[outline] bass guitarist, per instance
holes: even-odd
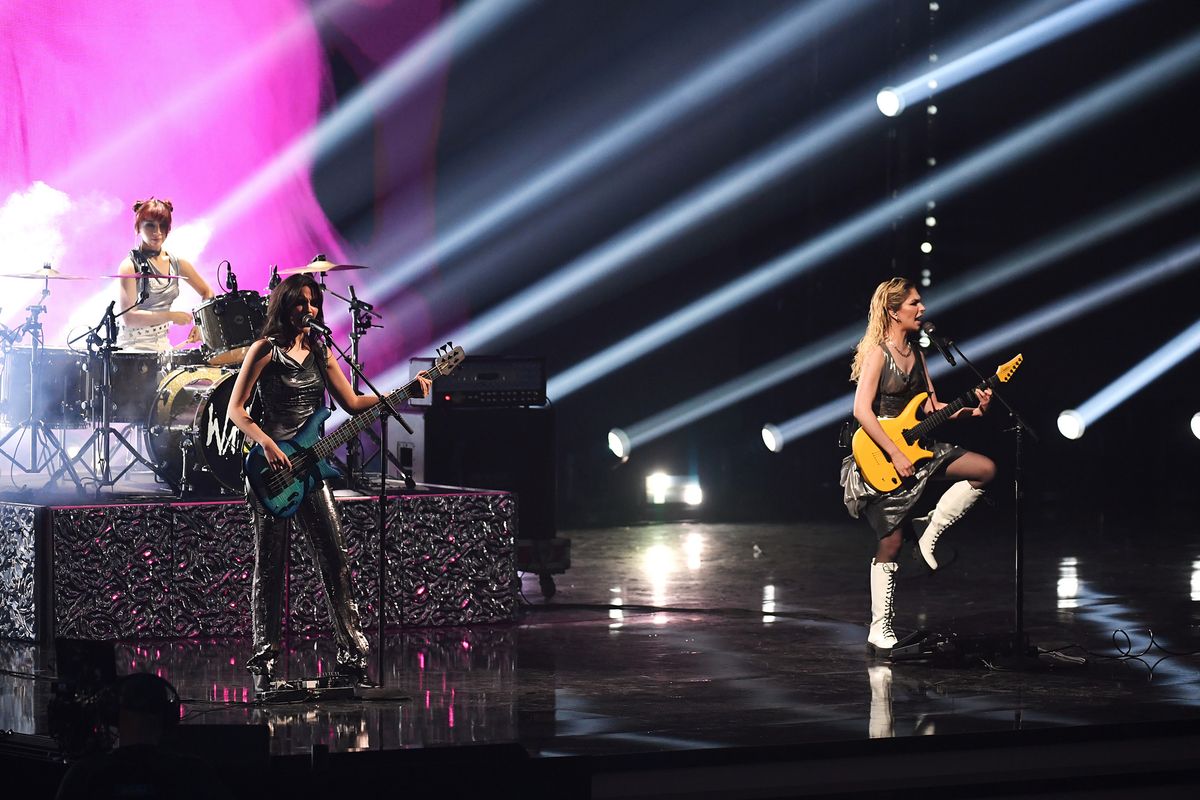
[[[940,535],[976,502],[995,475],[995,465],[990,458],[943,442],[925,443],[934,455],[914,465],[884,431],[877,418],[897,416],[920,392],[930,393],[924,411],[929,414],[948,405],[938,401],[921,352],[912,344],[920,331],[925,308],[913,282],[895,277],[876,287],[869,306],[867,329],[857,345],[850,378],[857,383],[853,415],[868,436],[888,455],[903,484],[886,494],[868,485],[851,455],[844,460],[840,474],[846,508],[853,518],[865,517],[879,539],[870,572],[871,614],[868,649],[879,656],[888,656],[898,641],[893,629],[895,588],[899,554],[907,528],[931,569],[937,568],[933,550]],[[910,513],[932,477],[954,481],[928,516],[910,520]],[[952,418],[985,414],[991,399],[991,390],[976,391],[978,406],[959,410]]]
[[[262,337],[249,347],[234,386],[228,414],[231,421],[264,450],[268,464],[276,471],[292,467],[290,459],[276,442],[292,438],[324,403],[326,389],[345,411],[353,415],[373,407],[379,400],[373,395],[356,395],[334,357],[305,324],[306,314],[323,323],[321,286],[308,274],[296,274],[276,285],[269,298]],[[340,518],[329,487],[323,483],[305,497],[294,518],[300,531],[308,537],[324,589],[337,645],[336,672],[357,684],[366,683],[368,645],[353,596]],[[259,691],[270,687],[281,645],[282,609],[289,520],[269,515],[248,486],[247,493],[255,535],[255,560],[252,588],[252,652],[246,664]],[[257,423],[245,409],[256,389],[261,418]],[[421,396],[429,392],[431,381],[420,378]]]

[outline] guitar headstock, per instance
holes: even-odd
[[[1008,382],[1011,378],[1023,361],[1023,354],[1018,354],[1011,360],[997,367],[996,374],[1001,382]]]
[[[434,363],[433,368],[439,375],[445,375],[454,371],[465,359],[465,352],[461,346],[454,346],[451,342],[447,342],[444,346],[437,348],[437,356]]]

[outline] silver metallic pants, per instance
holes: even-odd
[[[299,530],[304,534],[324,588],[338,650],[338,666],[362,667],[369,651],[368,642],[362,630],[359,614],[351,589],[350,574],[340,519],[330,488],[324,484],[304,499],[295,519]],[[255,539],[255,562],[252,587],[252,620],[253,652],[246,666],[257,674],[272,674],[281,643],[284,576],[287,563],[290,519],[277,519],[264,510],[252,493],[248,493]]]

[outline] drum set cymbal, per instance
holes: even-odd
[[[301,267],[295,268],[283,269],[279,270],[279,274],[283,275],[306,274],[324,274],[332,272],[367,269],[369,267],[363,265],[341,264],[325,260],[316,260]]]
[[[72,275],[52,268],[44,268],[32,271],[18,271],[0,272],[0,278],[28,279],[29,280],[69,280],[73,281],[84,280],[94,280],[95,276]]]
[[[106,278],[136,279],[151,278],[159,280],[179,280],[184,279],[184,276],[175,274],[166,274],[156,273],[144,274],[136,273],[116,274],[111,274],[100,276]]]

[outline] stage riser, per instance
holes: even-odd
[[[249,635],[253,544],[247,505],[241,501],[202,503],[167,503],[38,508],[16,504],[0,504],[3,534],[0,637],[47,641],[55,635],[91,639],[150,639]],[[508,621],[515,617],[517,582],[515,569],[516,501],[511,494],[496,492],[389,497],[385,620],[388,626],[437,626]],[[378,502],[370,499],[339,500],[359,608],[366,628],[377,627]],[[306,542],[297,534],[292,540],[287,582],[287,620],[294,635],[329,634],[327,605]],[[40,566],[35,552],[51,543],[54,559],[44,578],[36,579]]]

